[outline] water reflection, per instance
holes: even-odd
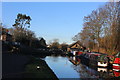
[[[117,71],[114,71],[115,70],[109,69],[109,68],[100,68],[100,67],[95,67],[94,68],[92,67],[92,68],[89,68],[88,66],[86,66],[80,63],[81,60],[80,61],[78,57],[73,57],[71,58],[71,57],[69,58],[74,65],[73,65],[74,67],[73,67],[76,71],[80,73],[81,78],[86,78],[87,77],[87,78],[115,78],[115,77],[120,77],[120,72]],[[77,66],[74,66],[74,65],[77,65]],[[75,63],[77,63],[75,64]],[[77,59],[78,58],[78,59]],[[72,60],[71,59],[72,59]],[[74,63],[73,62],[74,62]],[[79,63],[79,64],[78,63]]]
[[[75,56],[71,57],[68,57],[69,61],[73,63],[75,65],[79,65],[81,60],[80,59],[75,57]]]
[[[81,60],[80,59],[76,57],[72,57],[72,59],[70,56],[69,60],[75,65],[70,66],[76,71],[76,73],[77,71],[80,76],[80,78],[98,78],[97,73],[98,72],[92,69],[87,67],[87,66],[80,63]]]
[[[99,70],[96,71],[101,72],[107,72],[107,68],[98,68],[100,67],[96,68]]]
[[[46,62],[56,75],[58,78],[79,78],[80,77],[78,73],[70,66],[74,65],[69,61],[67,57],[65,57],[57,56],[56,58],[53,56],[49,56],[45,58],[45,60]],[[54,57],[56,59],[57,58],[56,62],[54,61]]]
[[[88,66],[81,64],[81,60],[77,57],[69,57],[53,56],[49,56],[45,58],[45,60],[49,66],[54,72],[58,78],[109,78],[118,77],[120,76],[120,72],[115,72],[117,71],[110,70],[106,68],[97,68],[99,67],[93,68],[89,68]]]

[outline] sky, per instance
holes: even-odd
[[[43,37],[46,41],[48,44],[51,40],[55,39],[59,39],[60,44],[61,43],[65,42],[69,44],[73,43],[72,37],[81,31],[83,27],[83,22],[84,16],[85,16],[89,15],[92,11],[93,10],[94,10],[105,4],[105,2],[2,2],[2,21],[4,25],[8,28],[12,27],[12,26],[15,22],[16,17],[18,13],[26,14],[32,18],[30,30],[34,31],[37,37]]]
[[[117,1],[119,0],[0,0],[3,2],[105,2],[109,1],[110,2]]]

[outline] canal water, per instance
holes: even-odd
[[[108,68],[100,68],[94,69],[89,67],[85,65],[80,63],[80,59],[79,59],[75,57],[70,57],[54,56],[47,56],[45,59],[46,62],[50,68],[51,68],[58,78],[110,78],[115,77],[115,75],[113,71],[111,70],[106,69]]]

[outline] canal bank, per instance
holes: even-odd
[[[46,63],[45,61],[39,59],[39,60],[34,57],[33,57],[29,55],[25,56],[27,55],[14,54],[8,53],[2,53],[2,80],[6,79],[7,77],[7,79],[20,78],[20,79],[23,78],[29,78],[29,79],[33,78],[48,79],[53,80],[51,79],[55,80],[59,80],[58,79],[54,73],[49,67]],[[39,66],[39,69],[36,67]]]
[[[25,72],[24,77],[27,78],[38,78],[47,79],[54,80],[58,80],[58,79],[54,73],[49,67],[44,60],[38,59],[34,57],[31,57],[31,59],[28,64],[27,64],[25,68]]]

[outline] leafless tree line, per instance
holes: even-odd
[[[83,44],[84,45],[94,51],[102,52],[110,54],[113,54],[120,51],[120,2],[107,2],[105,5],[93,11],[92,11],[90,15],[84,17],[84,19],[83,30],[73,37],[73,40],[77,41],[80,40]]]

